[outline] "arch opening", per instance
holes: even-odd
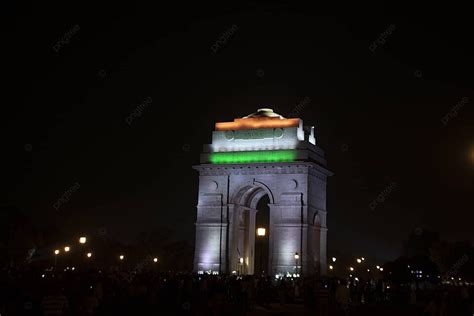
[[[269,244],[270,224],[270,218],[269,197],[266,193],[265,195],[261,197],[257,203],[256,208],[256,217],[255,221],[256,225],[255,252],[254,269],[255,273],[254,274],[262,276],[268,275],[269,267]]]

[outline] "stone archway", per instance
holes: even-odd
[[[267,186],[263,183],[254,181],[251,185],[245,185],[237,191],[233,199],[235,224],[232,225],[230,233],[230,254],[231,270],[240,272],[244,274],[255,274],[256,252],[256,217],[258,210],[257,205],[264,196],[268,196],[269,202],[269,206],[274,204],[273,194]],[[263,238],[268,238],[268,244],[272,245],[271,215],[270,220],[266,229],[266,236]],[[268,262],[271,262],[272,249],[268,247]],[[239,262],[242,257],[243,263]],[[271,271],[271,266],[267,268]]]
[[[241,271],[246,274],[254,274],[255,248],[255,217],[258,201],[266,194],[269,198],[269,247],[268,272],[273,275],[297,272],[306,275],[326,273],[326,191],[327,177],[333,175],[327,168],[323,150],[317,146],[313,127],[304,128],[302,120],[298,118],[286,119],[269,109],[260,109],[257,113],[237,119],[232,122],[218,122],[212,134],[212,144],[204,145],[199,164],[193,167],[199,172],[199,187],[197,208],[194,268],[195,272],[229,273]],[[240,266],[239,258],[244,259],[245,267]]]

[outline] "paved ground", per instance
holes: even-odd
[[[419,309],[409,306],[361,306],[352,309],[349,315],[354,316],[369,316],[373,315],[382,316],[396,316],[394,315],[413,316],[420,315]],[[248,315],[250,316],[263,315],[296,315],[294,316],[303,315],[318,315],[316,311],[308,309],[302,304],[287,304],[283,306],[279,304],[271,304],[269,308],[264,308],[260,306],[256,306]],[[334,311],[330,311],[329,316],[337,316],[341,315]]]

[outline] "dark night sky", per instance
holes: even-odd
[[[7,186],[7,201],[21,209],[38,225],[61,224],[73,233],[94,231],[105,226],[110,234],[128,240],[141,231],[157,229],[164,225],[172,226],[177,236],[193,241],[198,176],[191,166],[198,163],[201,145],[210,142],[214,121],[226,121],[251,113],[260,107],[270,107],[282,115],[289,114],[306,96],[312,100],[300,111],[305,124],[315,125],[319,144],[326,152],[330,169],[336,173],[328,182],[329,251],[348,251],[390,259],[399,254],[402,241],[416,228],[438,231],[447,240],[474,239],[472,232],[474,145],[473,49],[470,45],[474,23],[454,13],[452,20],[416,15],[410,17],[376,14],[362,18],[358,16],[320,16],[315,9],[282,5],[244,5],[232,8],[166,7],[145,7],[134,4],[110,7],[48,7],[42,4],[34,7],[5,7],[2,13],[3,83],[3,156],[7,158],[1,175]],[[397,188],[373,211],[368,204],[393,181]],[[58,211],[53,208],[54,202],[77,181],[81,186]],[[211,47],[233,24],[239,28],[214,55]],[[148,96],[153,100],[129,126],[125,120]],[[391,24],[396,28],[373,53],[368,48]],[[470,99],[444,127],[441,119],[466,97]],[[76,25],[80,28],[56,53],[52,47]]]

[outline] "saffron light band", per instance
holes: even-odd
[[[236,130],[254,129],[273,128],[277,128],[298,127],[300,123],[300,119],[298,118],[283,119],[277,118],[270,118],[266,117],[264,118],[240,118],[236,119],[232,122],[219,122],[215,123],[215,127],[217,131]]]

